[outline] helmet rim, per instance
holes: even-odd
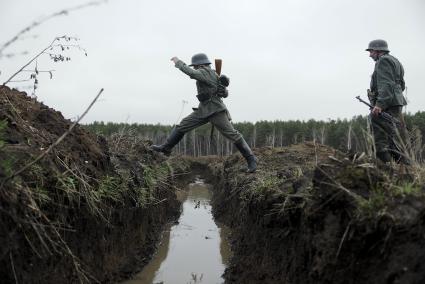
[[[378,51],[382,51],[389,52],[388,45],[386,41],[381,39],[375,39],[377,40],[372,40],[369,44],[367,49],[364,50],[369,51],[373,51],[371,50]]]
[[[191,64],[188,66],[195,66],[211,64],[211,63],[208,58],[206,54],[204,53],[198,53],[194,55],[193,55],[191,59]]]

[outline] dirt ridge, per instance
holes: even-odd
[[[255,150],[260,162],[258,173],[251,175],[240,172],[243,161],[239,156],[230,157],[220,166],[215,164],[210,168],[216,175],[213,205],[215,218],[231,227],[233,258],[225,273],[226,283],[423,283],[425,279],[425,202],[423,185],[413,183],[398,187],[396,181],[404,179],[395,172],[378,169],[374,162],[364,157],[358,160],[354,157],[349,157],[330,148],[312,143],[308,143],[284,148]]]
[[[107,141],[77,125],[69,135],[42,160],[21,174],[7,181],[0,190],[0,241],[3,245],[0,249],[0,278],[2,283],[80,283],[111,282],[128,276],[142,267],[153,253],[164,224],[177,217],[180,205],[171,186],[172,172],[164,158],[150,151],[147,143],[121,134]],[[48,107],[22,92],[0,86],[0,177],[2,181],[41,153],[68,129],[72,122],[63,118],[61,113]]]

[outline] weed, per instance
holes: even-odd
[[[267,175],[263,176],[258,176],[258,178],[252,181],[252,184],[246,185],[238,185],[236,180],[234,188],[245,187],[240,193],[240,199],[246,202],[252,200],[260,201],[265,199],[267,195],[268,196],[274,193],[278,190],[280,183],[281,185],[281,180],[277,176],[273,175]]]
[[[11,175],[13,172],[13,160],[9,158],[10,159],[5,159],[0,161],[0,171],[2,174],[2,175],[6,176],[6,177]]]
[[[413,197],[425,196],[425,194],[420,186],[414,183],[406,182],[400,185],[392,184],[378,184],[376,188],[371,191],[368,198],[358,198],[357,217],[372,217],[381,215],[386,212],[388,208],[392,207],[397,199],[404,198],[408,196],[415,196]]]
[[[49,203],[53,200],[52,199],[49,195],[49,192],[47,188],[39,186],[37,186],[32,190],[34,198],[38,203],[40,205],[48,204]]]
[[[395,197],[403,197],[411,195],[416,196],[424,195],[424,193],[421,188],[421,187],[416,184],[409,182],[407,182],[397,186],[397,185],[392,187],[392,192]]]
[[[0,150],[4,147],[5,143],[5,141],[3,139],[4,131],[7,126],[7,120],[0,120]]]
[[[371,217],[375,216],[380,215],[386,211],[388,204],[388,194],[384,187],[380,186],[372,190],[368,198],[357,198],[358,205],[357,210],[357,217]]]
[[[118,177],[105,176],[100,182],[98,187],[97,190],[98,195],[100,199],[110,199],[118,202],[122,202],[122,192],[125,187],[122,183],[121,179],[117,178]]]
[[[271,190],[276,189],[281,182],[279,178],[275,176],[270,175],[266,175],[266,176],[260,178],[256,180],[254,187],[257,192],[259,193],[263,193]]]
[[[145,168],[144,166],[143,173],[144,183],[146,187],[149,191],[151,191],[153,190],[155,185],[156,185],[156,178],[154,174],[154,170],[151,167],[147,166]]]
[[[0,176],[4,176],[6,177],[13,173],[13,161],[10,155],[6,158],[2,158],[0,161]],[[0,120],[0,154],[1,154],[5,145],[5,141],[3,139],[4,132],[8,124],[6,119],[2,120]]]

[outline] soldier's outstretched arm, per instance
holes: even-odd
[[[171,58],[171,60],[175,63],[175,67],[182,71],[183,73],[187,74],[190,78],[208,83],[210,83],[209,80],[209,79],[201,70],[197,70],[193,69],[188,66],[181,60],[176,57]]]

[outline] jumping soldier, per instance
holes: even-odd
[[[223,77],[219,78],[218,74],[210,67],[211,63],[205,53],[194,54],[191,60],[191,65],[187,66],[184,62],[175,57],[170,60],[174,62],[176,67],[191,78],[196,80],[199,105],[194,111],[173,128],[165,143],[161,145],[152,145],[153,150],[164,153],[166,155],[170,155],[172,149],[183,137],[188,132],[196,128],[209,122],[220,131],[223,136],[232,141],[241,154],[246,160],[248,165],[247,172],[252,173],[256,171],[257,165],[256,158],[249,146],[246,142],[243,137],[233,126],[230,121],[230,115],[222,99],[227,96],[227,90],[223,91],[222,84],[228,82],[228,78]]]
[[[402,65],[397,58],[389,54],[388,43],[384,40],[378,39],[370,42],[366,51],[369,51],[370,56],[375,62],[375,67],[371,79],[370,88],[368,91],[368,95],[370,102],[373,107],[369,116],[371,121],[372,128],[375,142],[376,154],[379,159],[385,163],[391,161],[393,156],[398,162],[403,154],[398,152],[405,147],[400,147],[401,145],[405,146],[406,132],[402,110],[403,106],[407,103],[402,93],[405,89],[404,70]],[[383,119],[380,112],[386,112],[399,121],[398,127],[390,121]]]

